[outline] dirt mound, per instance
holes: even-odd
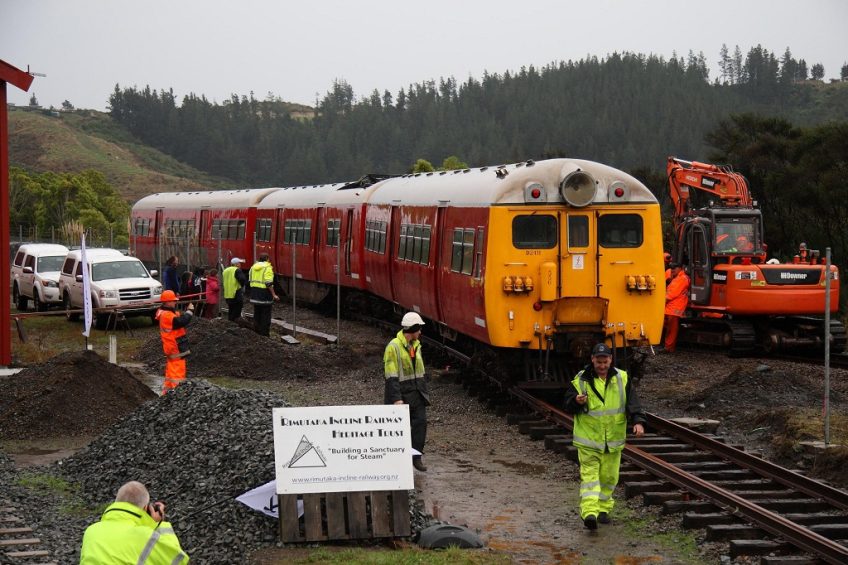
[[[226,376],[263,380],[292,379],[312,379],[324,372],[342,366],[355,366],[360,360],[357,354],[342,347],[346,360],[340,363],[336,346],[313,345],[305,343],[295,346],[283,344],[279,338],[260,336],[253,331],[226,320],[195,318],[187,329],[191,353],[187,360],[187,376],[201,378]],[[165,360],[160,340],[150,340],[135,357],[155,372],[163,372]],[[332,348],[333,354],[328,356],[327,348]]]
[[[157,395],[123,368],[108,362],[92,351],[79,351],[60,354],[39,365],[32,366],[15,375],[0,378],[0,439],[32,439],[58,436],[81,436],[101,433],[117,420]]]
[[[781,406],[799,406],[814,405],[819,402],[822,392],[822,383],[808,374],[802,374],[778,369],[774,370],[769,365],[761,365],[757,367],[737,367],[718,383],[709,386],[691,398],[691,402],[707,404],[707,406],[730,402],[736,404],[743,400],[746,404],[766,407]],[[838,393],[833,392],[831,397],[834,402],[842,400]]]

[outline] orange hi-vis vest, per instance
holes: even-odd
[[[184,357],[189,354],[187,339],[185,339],[186,331],[184,327],[174,328],[174,320],[180,317],[175,311],[168,309],[160,308],[156,314],[156,318],[159,322],[160,332],[164,353],[168,359],[176,359]],[[187,312],[181,316],[192,316],[191,312]]]
[[[665,315],[679,317],[683,317],[689,301],[689,297],[690,279],[682,269],[677,276],[675,276],[669,284],[666,291],[666,298]]]

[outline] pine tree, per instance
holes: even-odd
[[[823,80],[825,72],[823,65],[821,63],[817,63],[812,66],[810,73],[813,80]]]

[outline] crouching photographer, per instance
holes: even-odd
[[[137,481],[132,481],[123,485],[118,491],[114,502],[104,512],[100,520],[87,528],[83,537],[80,561],[81,565],[132,564],[142,562],[153,565],[164,564],[188,564],[189,558],[183,551],[170,523],[165,521],[165,505],[162,501],[151,502],[149,492],[143,484]]]

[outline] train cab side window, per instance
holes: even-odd
[[[475,245],[475,259],[473,273],[473,278],[480,278],[482,274],[483,253],[484,239],[484,228],[478,226],[477,231],[477,237]]]
[[[451,271],[466,274],[472,275],[474,255],[474,247],[475,229],[470,229],[456,228],[453,232],[453,236],[451,260]]]
[[[641,216],[634,214],[607,214],[599,217],[598,222],[598,239],[600,246],[608,248],[635,248],[641,246],[643,242],[643,221]]]
[[[568,244],[570,248],[581,247],[589,247],[589,221],[588,216],[582,215],[568,216]]]
[[[557,221],[556,217],[549,215],[522,215],[513,218],[512,227],[512,236],[514,248],[523,249],[533,248],[537,249],[550,249],[555,247],[557,242]]]

